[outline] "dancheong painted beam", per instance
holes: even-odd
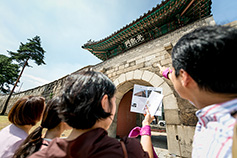
[[[140,17],[111,35],[99,41],[94,41],[90,40],[85,44],[82,47],[90,52],[100,59],[104,61],[110,58],[126,51],[136,46],[161,36],[177,29],[202,18],[211,15],[211,0],[166,0],[156,6]]]

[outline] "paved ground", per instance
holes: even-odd
[[[167,137],[166,133],[154,132],[152,132],[152,141],[155,151],[159,158],[174,158],[179,156],[169,154],[167,144]]]

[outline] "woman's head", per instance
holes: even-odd
[[[13,106],[10,111],[8,115],[8,118],[10,122],[16,125],[34,125],[39,121],[40,121],[45,105],[45,100],[43,97],[37,96],[27,96],[18,100]]]
[[[106,112],[103,108],[101,104],[102,99],[106,96],[110,102],[114,96],[116,89],[114,85],[108,77],[103,74],[99,72],[89,71],[83,71],[85,72],[80,72],[72,75],[68,77],[65,84],[63,93],[61,97],[61,103],[59,107],[59,113],[63,120],[70,126],[77,129],[89,129],[99,120],[108,118],[111,114],[112,108],[112,103],[110,103],[111,108],[111,112]]]
[[[59,125],[59,124],[61,121],[61,119],[59,118],[57,109],[59,104],[60,99],[58,98],[60,97],[56,97],[54,98],[50,100],[49,100],[44,111],[42,119],[41,125],[43,128],[47,128],[49,130],[54,128]]]

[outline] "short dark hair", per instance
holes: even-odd
[[[104,95],[108,95],[109,102],[114,95],[116,90],[114,85],[110,79],[102,73],[93,71],[84,71],[72,75],[67,78],[61,98],[61,103],[59,107],[59,115],[63,120],[65,122],[70,126],[77,129],[89,129],[95,124],[97,120],[104,119],[110,116],[111,114],[104,111],[101,105],[101,101]]]
[[[200,88],[208,91],[220,93],[231,93],[229,94],[237,93],[237,75],[234,75],[234,64],[237,60],[237,29],[231,27],[217,26],[206,26],[197,29],[183,36],[177,43],[174,47],[172,51],[172,64],[175,70],[176,77],[178,77],[180,69],[184,69],[197,83]]]
[[[40,121],[42,113],[44,109],[45,104],[45,100],[43,97],[39,96],[27,96],[18,100],[13,106],[10,111],[8,115],[8,118],[10,122],[16,125],[34,125],[38,122],[36,121]]]

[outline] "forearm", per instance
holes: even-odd
[[[142,135],[141,138],[141,144],[143,148],[144,151],[148,152],[150,158],[153,158],[153,152],[152,145],[151,136],[146,135]]]
[[[155,157],[153,155],[153,147],[151,139],[151,129],[150,124],[154,118],[154,116],[151,116],[149,111],[150,110],[146,109],[146,114],[144,120],[142,122],[142,127],[140,131],[141,139],[141,144],[144,150],[144,151],[148,152],[150,158],[151,158]]]

